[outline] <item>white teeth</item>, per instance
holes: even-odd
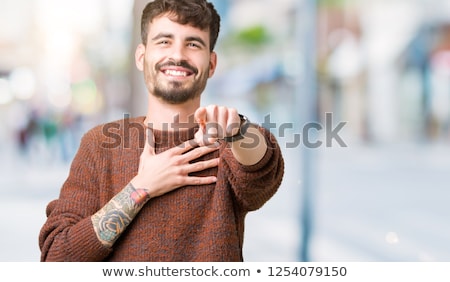
[[[186,77],[187,75],[187,73],[182,71],[172,70],[166,70],[165,74],[166,73],[168,75],[175,76],[179,76]]]

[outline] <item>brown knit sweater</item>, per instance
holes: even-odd
[[[46,208],[47,218],[39,234],[39,246],[41,250],[41,261],[218,261],[243,261],[242,251],[244,235],[244,223],[246,214],[262,207],[274,194],[280,186],[284,172],[284,163],[280,149],[273,136],[263,128],[259,129],[265,134],[269,148],[265,156],[258,164],[251,166],[243,166],[235,160],[229,147],[224,142],[219,150],[202,157],[204,159],[220,156],[220,163],[218,167],[195,173],[199,175],[217,175],[218,181],[214,184],[199,186],[186,186],[151,200],[146,204],[111,249],[104,247],[96,237],[90,217],[107,203],[114,195],[122,190],[137,173],[140,155],[143,149],[145,140],[144,116],[100,125],[88,131],[83,137],[78,151],[72,163],[69,175],[63,185],[58,199],[51,201]],[[166,150],[194,137],[195,129],[183,129],[178,132],[154,131],[156,153]]]

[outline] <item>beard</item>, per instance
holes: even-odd
[[[193,72],[194,78],[198,71],[196,68],[183,61],[177,64],[173,62],[169,62],[164,64],[158,64],[156,65],[153,73],[152,74],[146,64],[144,64],[144,76],[150,93],[169,104],[182,104],[188,101],[199,97],[205,88],[208,77],[206,73],[201,74],[201,76],[192,81],[169,81],[164,78],[162,79],[158,79],[158,75],[164,75],[160,72],[160,68],[164,66],[173,66],[177,65],[189,69]]]

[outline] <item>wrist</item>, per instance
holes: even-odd
[[[143,204],[149,200],[151,198],[149,193],[147,189],[143,188],[137,188],[143,186],[138,186],[134,178],[129,184],[130,188],[131,188],[130,197],[135,203],[139,205]]]
[[[232,136],[226,137],[223,138],[224,141],[227,142],[231,143],[243,139],[246,132],[251,123],[247,117],[241,114],[239,114],[240,120],[240,124],[239,128],[238,133]]]

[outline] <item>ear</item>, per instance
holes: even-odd
[[[145,45],[141,43],[137,46],[135,54],[135,63],[138,70],[143,71],[144,69],[144,65],[145,53],[146,47],[144,46]]]
[[[210,57],[210,62],[209,66],[210,66],[209,74],[209,78],[212,77],[215,71],[217,64],[217,54],[215,52],[211,52]]]

